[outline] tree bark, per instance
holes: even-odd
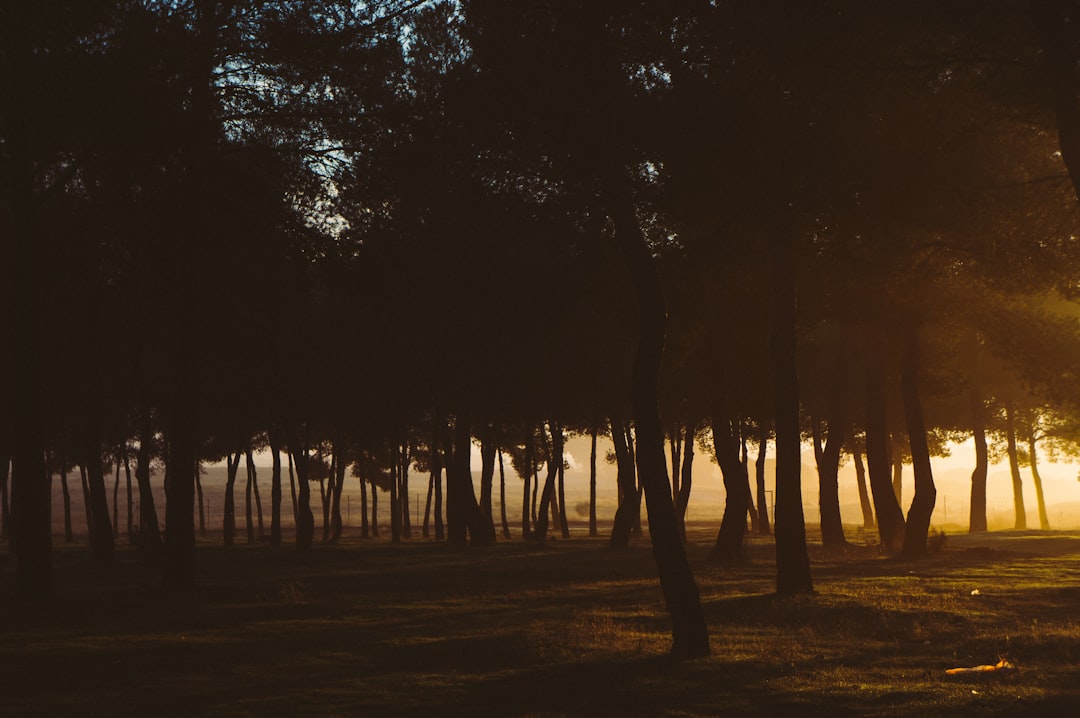
[[[432,453],[432,471],[434,479],[434,513],[435,535],[436,541],[443,541],[445,537],[445,529],[443,519],[443,501],[442,478],[443,469],[442,462],[442,455],[440,449],[440,435],[445,427],[438,412],[436,412],[433,434]]]
[[[886,394],[886,375],[884,363],[884,337],[881,330],[872,329],[868,341],[868,353],[866,403],[866,453],[869,481],[879,533],[883,547],[892,555],[899,554],[903,549],[905,528],[904,517],[891,483],[890,472],[891,461],[888,438]]]
[[[1022,482],[1019,467],[1018,452],[1017,448],[1014,411],[1011,404],[1006,404],[1006,419],[1007,451],[1013,488],[1015,519],[1014,530],[1026,530],[1026,510],[1023,495]]]
[[[530,502],[533,468],[535,464],[534,449],[533,429],[530,425],[526,433],[524,449],[524,457],[525,467],[522,475],[523,485],[522,519],[521,524],[523,540],[529,540],[532,533],[532,526],[530,518]]]
[[[110,561],[114,553],[114,544],[113,531],[109,516],[107,492],[102,467],[101,446],[98,430],[94,421],[90,421],[84,429],[84,461],[87,468],[87,480],[90,494],[92,522],[92,538],[91,543],[96,561]]]
[[[61,457],[60,475],[63,501],[64,521],[64,534],[66,543],[72,543],[74,540],[71,513],[71,502],[68,481],[68,469],[65,460]],[[6,494],[6,489],[8,466],[8,458],[4,455],[0,455],[0,469],[5,487],[5,496]]]
[[[501,448],[498,448],[498,461],[500,480],[500,506],[502,530],[502,535],[505,540],[511,538],[506,509],[505,476],[505,471],[503,455]]]
[[[760,535],[769,535],[771,531],[765,483],[766,465],[766,457],[769,431],[767,425],[763,422],[759,422],[759,442],[758,453],[755,465],[755,473],[757,493],[757,506],[759,517],[758,528]]]
[[[799,383],[797,370],[796,317],[796,278],[794,258],[794,217],[789,216],[770,231],[770,249],[773,274],[772,279],[773,322],[771,344],[775,408],[776,452],[776,498],[775,535],[777,566],[777,592],[782,595],[812,592],[813,586],[807,549],[801,490],[801,438],[799,424]]]
[[[205,524],[206,522],[205,509],[205,505],[201,480],[202,475],[200,462],[197,460],[194,469],[194,474],[196,501],[198,508],[199,536],[206,536]]]
[[[597,455],[597,437],[598,429],[594,424],[591,429],[590,465],[589,524],[589,537],[596,537],[598,534],[596,507]]]
[[[639,312],[637,350],[632,370],[631,397],[636,438],[636,464],[646,500],[652,548],[667,608],[672,618],[672,655],[679,658],[706,656],[710,652],[707,628],[696,583],[692,574],[677,527],[664,451],[664,432],[659,411],[658,382],[664,348],[666,328],[666,307],[660,279],[631,202],[619,180],[611,177],[615,183],[607,188],[616,237],[630,273],[637,297]]]
[[[343,530],[343,524],[341,512],[341,499],[345,478],[345,473],[348,461],[343,442],[335,441],[333,449],[335,457],[335,472],[331,505],[331,521],[329,543],[336,544],[340,540]]]
[[[976,464],[971,476],[971,487],[969,521],[969,533],[987,532],[987,497],[988,449],[985,428],[985,409],[978,387],[973,387],[970,393],[970,403],[972,415],[973,437],[976,455]]]
[[[492,436],[493,432],[490,423],[486,421],[482,423],[481,450],[482,467],[481,472],[481,492],[479,506],[481,530],[487,533],[487,528],[490,524],[490,540],[494,542],[495,534],[492,496],[497,448]]]
[[[862,450],[857,446],[852,449],[852,455],[856,473],[857,487],[860,500],[860,505],[863,518],[863,528],[866,530],[872,530],[876,528],[876,522],[868,491],[866,477],[866,471],[863,460]]]
[[[391,530],[391,537],[392,543],[399,543],[401,539],[401,515],[399,491],[399,476],[400,466],[399,451],[400,447],[395,442],[391,442],[390,469],[391,467],[390,488]]]
[[[227,477],[225,489],[223,512],[223,542],[226,547],[231,547],[234,543],[236,529],[235,522],[235,498],[234,489],[242,454],[236,451],[235,458],[231,452],[226,455],[227,463]]]
[[[565,502],[565,479],[564,475],[565,471],[564,460],[564,441],[563,430],[561,424],[556,423],[553,425],[554,431],[558,434],[557,445],[557,449],[553,451],[554,456],[557,463],[557,490],[559,510],[559,516],[561,527],[561,534],[564,539],[568,539],[570,536],[566,503]]]
[[[255,534],[253,516],[253,463],[250,448],[244,451],[246,480],[245,485],[245,517],[246,539],[249,545],[255,543]]]
[[[310,485],[308,471],[308,449],[298,441],[294,434],[288,439],[289,449],[293,456],[293,464],[295,468],[298,487],[297,514],[295,541],[297,551],[306,551],[311,548],[314,536],[314,518],[310,505]]]
[[[471,473],[471,439],[469,415],[465,412],[459,412],[455,421],[454,457],[447,475],[448,482],[447,493],[447,538],[449,543],[464,546],[470,537],[473,544],[484,545],[491,543],[494,539],[493,525],[482,520],[473,485]]]
[[[561,460],[562,446],[561,432],[556,431],[554,423],[551,423],[551,430],[552,441],[550,445],[550,452],[547,462],[547,474],[542,493],[538,515],[538,521],[535,534],[535,538],[542,543],[547,540],[549,521],[549,514],[555,489],[557,474],[557,462]]]
[[[640,511],[638,503],[636,472],[629,446],[624,421],[613,419],[609,420],[616,457],[617,471],[618,505],[614,519],[610,542],[611,548],[622,549],[628,548],[633,527],[633,515]]]
[[[371,538],[368,516],[368,486],[366,465],[362,455],[357,458],[356,464],[358,471],[358,481],[360,485],[361,515],[361,538],[366,539]]]
[[[411,462],[411,457],[409,444],[407,440],[403,440],[399,454],[400,462],[400,505],[402,521],[402,533],[404,538],[408,539],[412,538],[411,527],[409,493],[409,466]]]
[[[904,502],[902,489],[903,483],[903,457],[900,442],[894,435],[891,442],[891,454],[892,476],[891,484],[898,504],[902,507]]]
[[[920,365],[918,328],[913,326],[906,329],[902,357],[901,386],[908,437],[911,450],[915,489],[911,505],[907,516],[903,554],[907,558],[919,558],[927,555],[927,541],[931,519],[936,503],[936,487],[934,482],[919,389],[918,376]]]
[[[153,432],[149,407],[144,405],[139,417],[140,427],[140,444],[137,456],[137,465],[135,474],[139,495],[139,523],[140,545],[146,550],[156,552],[161,546],[160,529],[150,479],[151,446],[153,441]]]
[[[692,487],[692,469],[695,452],[694,445],[696,430],[696,424],[692,422],[684,426],[685,437],[682,443],[682,460],[680,468],[681,477],[680,488],[675,500],[675,508],[680,536],[685,543],[686,539],[685,518]]]
[[[1033,430],[1028,438],[1028,442],[1030,461],[1030,466],[1035,487],[1037,506],[1040,524],[1040,529],[1045,531],[1050,529],[1044,498],[1041,476],[1038,471],[1036,445],[1036,438]]]
[[[828,436],[818,464],[819,482],[819,502],[823,548],[828,553],[843,552],[848,545],[844,534],[840,509],[838,477],[839,463],[847,422],[844,409],[847,401],[846,390],[847,367],[846,360],[847,347],[841,343],[831,382],[828,415]]]
[[[272,460],[271,487],[271,514],[270,545],[275,548],[281,546],[281,514],[282,492],[282,477],[280,451],[280,446],[275,429],[271,428],[268,432],[268,442]]]
[[[717,462],[721,469],[726,496],[725,507],[720,528],[713,548],[710,554],[711,559],[723,561],[741,560],[747,521],[749,486],[744,465],[740,459],[738,431],[735,427],[736,420],[722,416],[725,411],[718,411],[712,422],[713,439]]]

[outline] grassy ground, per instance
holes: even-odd
[[[57,599],[27,616],[8,604],[14,561],[0,556],[4,604],[0,620],[0,715],[417,715],[435,710],[444,715],[560,716],[565,715],[793,715],[1021,715],[1047,713],[1075,715],[1080,703],[1080,535],[1035,533],[950,537],[944,552],[918,564],[880,558],[867,551],[840,561],[814,560],[816,595],[776,598],[771,543],[755,538],[742,565],[714,565],[706,561],[712,529],[700,528],[692,537],[690,552],[711,630],[712,658],[680,664],[667,660],[668,624],[647,541],[621,553],[610,553],[602,540],[574,539],[538,547],[511,540],[491,548],[459,550],[418,540],[400,546],[354,539],[302,555],[289,548],[200,546],[198,595],[184,604],[161,595],[156,571],[125,548],[112,566],[94,566],[85,547],[57,550]],[[946,677],[946,668],[996,662],[1007,657],[1018,670],[976,679]]]

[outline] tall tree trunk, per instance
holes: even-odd
[[[724,412],[718,410],[712,421],[712,429],[717,462],[721,469],[726,495],[725,507],[721,524],[710,558],[716,560],[728,561],[741,559],[744,538],[746,531],[746,518],[748,509],[749,487],[744,464],[740,461],[738,431],[735,427],[735,421],[723,416]]]
[[[568,539],[570,535],[568,521],[567,509],[565,501],[565,488],[564,443],[563,430],[561,424],[556,423],[553,425],[554,431],[558,434],[557,449],[553,452],[557,465],[557,491],[559,510],[559,516],[561,527],[561,534],[564,539]]]
[[[343,523],[341,511],[341,500],[345,479],[345,474],[348,461],[343,442],[339,441],[334,441],[335,469],[331,507],[331,522],[329,542],[336,544],[340,540],[343,530]]]
[[[275,548],[281,546],[281,514],[282,492],[282,478],[280,448],[276,430],[272,428],[268,432],[268,442],[272,460],[271,487],[271,516],[270,545]]]
[[[828,553],[842,552],[849,546],[844,534],[840,509],[838,475],[841,450],[845,437],[847,418],[844,410],[847,400],[846,389],[847,367],[846,361],[847,347],[841,342],[831,382],[828,415],[828,435],[818,463],[819,483],[819,502],[823,548]]]
[[[1030,466],[1035,487],[1037,506],[1040,524],[1040,529],[1045,531],[1050,529],[1044,498],[1042,481],[1037,467],[1036,439],[1033,431],[1028,438],[1028,442],[1030,461]]]
[[[740,420],[739,427],[740,439],[740,462],[742,466],[742,474],[746,479],[747,483],[746,496],[748,514],[750,519],[751,532],[756,534],[757,530],[758,514],[753,502],[753,491],[749,479],[749,458],[745,423]]]
[[[492,499],[497,446],[493,440],[491,424],[485,421],[481,425],[481,457],[482,461],[481,478],[481,492],[479,506],[481,530],[486,533],[490,524],[490,540],[494,541],[495,535]]]
[[[249,461],[251,468],[252,485],[255,505],[255,515],[257,532],[256,535],[259,541],[265,539],[264,520],[258,481],[257,468],[250,456],[252,450],[248,449]]]
[[[368,478],[371,488],[371,533],[373,537],[379,537],[378,508],[378,487],[375,478],[375,473],[373,463],[369,457],[366,458],[368,473]]]
[[[1014,500],[1015,519],[1014,530],[1026,530],[1026,512],[1023,494],[1022,482],[1020,473],[1016,437],[1014,411],[1011,404],[1006,404],[1006,413],[1007,451],[1012,481]]]
[[[93,515],[93,506],[91,502],[85,456],[79,462],[79,467],[85,519],[88,540],[92,546],[95,537]]]
[[[119,452],[116,457],[115,468],[113,497],[112,518],[112,522],[114,529],[114,544],[119,535],[119,495],[121,468],[122,470]]]
[[[436,413],[433,434],[432,455],[434,483],[434,511],[435,537],[436,541],[443,541],[445,537],[445,531],[443,517],[443,500],[442,477],[443,470],[442,459],[442,454],[440,450],[440,435],[444,430],[445,426],[437,410]]]
[[[364,459],[361,455],[357,460],[356,464],[361,493],[360,495],[361,503],[361,538],[366,539],[370,538],[370,528],[368,518],[368,489],[367,472]]]
[[[306,551],[311,548],[314,537],[314,518],[310,505],[310,485],[308,467],[308,450],[306,446],[300,443],[295,435],[290,435],[288,439],[289,450],[293,455],[292,461],[296,472],[296,481],[298,486],[297,517],[295,537],[296,547],[298,551]]]
[[[866,476],[866,472],[860,447],[856,446],[852,449],[853,460],[856,473],[857,487],[860,501],[860,505],[863,518],[863,528],[866,530],[872,530],[876,528],[876,524],[867,486]]]
[[[411,530],[411,525],[409,495],[409,466],[411,462],[409,443],[403,440],[399,455],[401,464],[400,471],[400,497],[402,521],[402,531],[404,538],[410,539],[412,535]]]
[[[139,492],[139,543],[146,550],[157,552],[161,545],[160,529],[150,479],[151,446],[153,441],[153,432],[149,407],[144,405],[140,413],[139,446],[135,476]]]
[[[72,543],[74,540],[71,513],[71,502],[68,481],[68,468],[65,460],[61,456],[60,475],[63,501],[64,521],[64,534],[66,543]],[[8,465],[8,458],[4,455],[0,455],[0,471],[6,488]]]
[[[618,505],[614,519],[610,543],[612,548],[623,549],[628,547],[633,526],[633,514],[638,511],[636,471],[628,443],[624,421],[611,418],[610,425],[616,457],[617,471]]]
[[[911,450],[915,488],[913,499],[907,516],[903,554],[907,558],[918,558],[926,555],[928,534],[937,494],[933,477],[929,450],[919,391],[918,374],[920,370],[919,337],[918,327],[913,326],[906,329],[902,356],[901,389],[903,399],[908,437]]]
[[[681,466],[681,476],[680,489],[676,499],[675,508],[679,531],[681,538],[686,542],[685,518],[692,487],[692,470],[695,453],[694,444],[697,425],[692,422],[684,427],[685,435],[683,443],[683,458]]]
[[[234,456],[231,452],[226,455],[227,463],[227,477],[223,502],[223,542],[226,547],[231,547],[234,542],[236,529],[235,522],[235,498],[234,489],[242,454],[238,451]]]
[[[400,446],[395,442],[391,442],[391,450],[390,465],[391,469],[390,488],[391,530],[391,537],[392,543],[399,543],[401,539],[401,513],[399,501],[399,479],[400,465],[399,454]]]
[[[891,483],[890,470],[891,461],[887,428],[886,375],[884,361],[884,337],[881,330],[871,328],[868,340],[868,355],[866,401],[866,455],[869,481],[879,533],[883,547],[892,555],[899,554],[903,547],[905,527],[904,517]]]
[[[254,468],[250,448],[244,451],[246,476],[245,489],[245,517],[246,539],[249,545],[255,543],[255,535],[253,515],[253,470]]]
[[[669,445],[672,471],[671,475],[672,487],[672,494],[673,502],[677,504],[681,474],[682,431],[677,422],[672,425],[669,436]]]
[[[524,452],[525,467],[522,475],[523,487],[522,519],[521,524],[523,540],[528,540],[532,534],[532,525],[530,519],[530,501],[533,470],[535,463],[533,444],[533,429],[530,425],[527,431],[525,439]]]
[[[672,619],[672,655],[681,658],[705,656],[710,652],[707,628],[697,588],[677,528],[664,451],[664,433],[659,411],[658,380],[663,355],[666,327],[666,307],[660,280],[630,199],[622,185],[622,179],[610,175],[609,198],[616,236],[634,284],[639,306],[638,344],[632,372],[631,397],[636,438],[635,455],[639,478],[645,494],[653,553],[667,607]]]
[[[483,545],[491,543],[494,539],[493,525],[482,520],[473,485],[471,470],[471,444],[470,421],[468,413],[461,410],[457,415],[455,422],[453,458],[447,476],[447,538],[449,543],[464,546],[470,537],[474,544]]]
[[[973,437],[976,455],[976,464],[971,476],[971,486],[969,524],[969,533],[983,532],[987,531],[987,487],[988,465],[988,449],[985,428],[985,408],[978,387],[973,387],[970,394],[973,429]]]
[[[93,537],[91,542],[95,558],[100,561],[112,560],[114,549],[113,532],[109,517],[108,500],[101,460],[101,446],[98,430],[94,421],[90,421],[85,428],[84,441],[84,461],[87,467],[87,479],[92,509],[92,527]]]
[[[134,513],[134,507],[132,485],[132,474],[130,464],[130,457],[126,445],[123,459],[126,485],[126,531],[129,544],[135,544]]]
[[[163,582],[166,592],[175,595],[187,596],[194,587],[195,545],[195,532],[194,521],[196,448],[198,443],[195,432],[195,408],[187,369],[177,369],[179,375],[175,380],[175,393],[169,441],[169,453],[165,485],[166,505],[165,532],[163,548]]]
[[[194,472],[196,502],[198,506],[199,535],[203,537],[206,535],[206,519],[205,504],[201,479],[202,473],[200,461],[196,461]]]
[[[773,323],[771,341],[774,386],[776,445],[776,496],[775,537],[777,564],[777,591],[781,594],[810,593],[813,589],[807,548],[801,489],[801,439],[799,423],[799,385],[797,369],[796,323],[796,278],[794,256],[794,217],[788,216],[770,231],[770,249],[773,274],[772,287]]]
[[[289,477],[292,503],[292,511],[294,527],[299,527],[299,507],[295,477],[294,463],[292,449],[288,447],[286,452],[288,473]]]
[[[766,488],[765,490],[766,458],[769,430],[762,420],[759,424],[759,439],[758,453],[755,463],[755,474],[757,494],[757,505],[759,517],[758,525],[759,533],[763,535],[771,534]]]
[[[501,448],[498,449],[498,461],[500,480],[500,506],[502,530],[502,535],[505,540],[511,538],[506,508],[505,475],[505,471],[503,454]]]
[[[549,512],[554,494],[559,463],[562,457],[562,440],[561,431],[556,429],[554,422],[550,422],[552,440],[550,446],[550,452],[547,462],[547,474],[543,488],[538,516],[539,520],[536,529],[536,539],[541,542],[547,541]]]
[[[598,533],[596,508],[597,454],[597,436],[598,430],[594,423],[590,432],[591,437],[590,460],[589,509],[589,537],[596,537]]]
[[[4,128],[6,161],[0,164],[0,171],[7,169],[3,182],[9,198],[10,218],[4,220],[13,230],[4,243],[5,262],[11,262],[11,288],[12,323],[7,349],[12,352],[12,395],[8,410],[14,419],[11,465],[10,514],[4,519],[15,521],[10,533],[15,555],[15,597],[24,603],[35,604],[48,600],[52,593],[51,498],[44,478],[46,441],[42,399],[42,314],[45,271],[34,194],[34,164],[31,120],[29,115],[30,99],[40,90],[34,87],[30,65],[34,61],[29,24],[22,21],[30,15],[8,4],[0,30],[0,106],[0,118]]]

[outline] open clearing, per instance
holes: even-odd
[[[689,550],[710,626],[713,657],[679,664],[667,659],[668,621],[646,538],[624,553],[609,552],[603,539],[578,538],[535,547],[513,539],[489,548],[458,549],[418,539],[401,545],[350,538],[338,546],[317,546],[306,555],[289,548],[199,546],[199,591],[188,603],[167,598],[158,587],[158,573],[132,549],[122,548],[112,566],[95,566],[86,547],[58,547],[55,601],[19,616],[9,600],[14,564],[9,552],[1,557],[0,715],[421,715],[435,710],[444,715],[562,716],[625,715],[709,716],[714,715],[1074,715],[1080,704],[1080,534],[1040,532],[950,536],[944,551],[923,563],[900,562],[866,553],[838,561],[813,560],[816,595],[788,598],[775,597],[771,540],[751,538],[745,564],[721,565],[706,561],[713,528],[701,526],[693,530]],[[1017,670],[975,678],[946,676],[947,668],[995,663],[1004,656]]]

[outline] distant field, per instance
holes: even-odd
[[[246,716],[461,715],[551,716],[634,715],[706,716],[719,715],[1074,715],[1080,699],[1080,534],[1030,532],[950,537],[944,552],[920,564],[877,558],[869,548],[848,560],[823,562],[813,549],[816,595],[793,598],[775,597],[771,542],[754,538],[743,565],[714,565],[705,560],[715,526],[694,528],[690,551],[711,630],[713,657],[678,665],[666,658],[668,622],[646,540],[615,554],[600,540],[574,539],[537,547],[516,540],[463,551],[419,539],[400,545],[354,539],[301,554],[290,548],[199,546],[197,598],[186,605],[161,595],[156,569],[125,547],[111,566],[95,566],[86,547],[62,548],[56,558],[57,599],[24,617],[8,603],[14,563],[6,552],[0,560],[4,605],[0,615],[0,714],[53,716],[126,715]],[[946,668],[998,662],[1005,656],[1018,670],[976,679],[947,677]]]

